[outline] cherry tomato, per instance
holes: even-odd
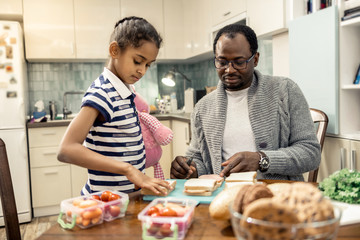
[[[92,195],[92,198],[97,200],[101,200],[99,195]]]
[[[159,212],[155,212],[150,215],[152,217],[161,217],[160,213]]]
[[[108,201],[112,201],[115,200],[120,199],[120,196],[117,194],[112,193],[109,197]]]
[[[107,202],[108,202],[110,197],[112,194],[110,191],[104,191],[101,195],[100,199],[102,200],[100,201]]]
[[[167,237],[169,236],[174,232],[171,229],[171,224],[169,223],[164,223],[160,228],[160,232],[163,237]]]
[[[119,206],[113,205],[109,207],[111,208],[110,209],[109,211],[112,217],[116,217],[120,214],[121,210]]]
[[[152,208],[151,206],[147,212],[147,215],[151,215],[150,216],[154,213],[158,213],[159,211],[159,209],[157,207],[153,206]]]
[[[176,210],[175,212],[172,208],[166,207],[162,209],[161,209],[159,213],[161,216],[172,217],[176,217],[177,215]]]

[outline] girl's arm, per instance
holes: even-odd
[[[158,194],[161,192],[166,194],[166,190],[162,189],[160,186],[166,187],[168,189],[170,188],[168,182],[158,179],[148,177],[130,164],[112,159],[90,150],[82,145],[87,135],[95,120],[100,116],[99,111],[94,108],[85,106],[81,108],[79,113],[71,122],[65,133],[60,145],[58,156],[58,160],[62,162],[73,164],[86,168],[95,170],[108,172],[125,175],[132,182],[136,185],[142,188],[146,188]]]

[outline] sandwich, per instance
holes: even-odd
[[[166,194],[160,193],[161,194],[156,194],[150,190],[148,189],[141,189],[141,194],[144,195],[162,196],[166,196],[175,189],[176,184],[176,180],[166,180],[172,188],[171,190],[170,188],[170,190],[166,188],[161,186],[161,188],[162,188],[166,190]]]
[[[216,181],[216,189],[221,186],[224,180],[224,178],[219,176],[220,175],[214,174],[209,174],[207,175],[202,175],[198,178],[201,179],[215,179]]]
[[[184,194],[188,195],[201,196],[211,196],[213,192],[217,189],[217,180],[215,179],[207,179],[194,178],[187,180],[184,184]]]
[[[255,171],[248,171],[250,172],[245,172],[231,173],[225,180],[225,188],[236,185],[247,184],[252,184],[257,182],[256,178],[257,172]]]

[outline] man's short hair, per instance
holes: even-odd
[[[236,34],[241,34],[245,36],[250,45],[250,50],[252,54],[256,53],[258,49],[257,37],[254,31],[249,27],[245,25],[239,24],[231,24],[224,27],[218,31],[214,40],[213,47],[213,51],[215,55],[216,51],[216,45],[218,41],[218,39],[223,35],[225,35],[229,38],[235,38]]]

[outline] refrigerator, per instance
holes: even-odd
[[[6,21],[0,21],[0,137],[5,142],[8,158],[12,180],[18,214],[19,222],[27,222],[31,221],[32,215],[31,208],[29,167],[28,156],[28,148],[26,126],[26,112],[27,92],[26,63],[24,58],[23,35],[21,27],[18,22]],[[4,226],[4,221],[2,207],[0,207],[0,226]]]

